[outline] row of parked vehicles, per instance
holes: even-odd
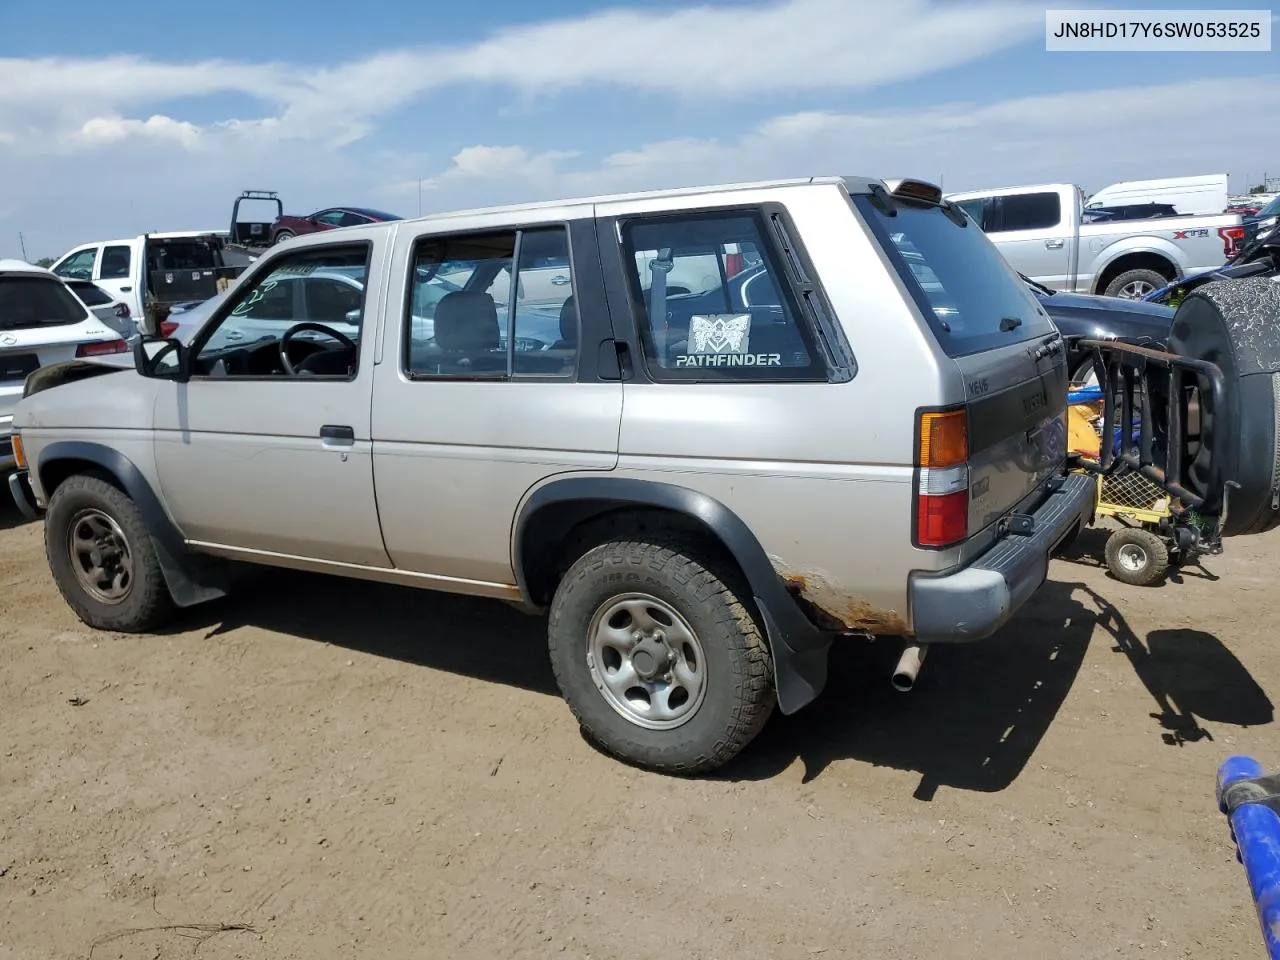
[[[1087,471],[1134,469],[1173,492],[1207,541],[1274,526],[1280,482],[1274,394],[1268,406],[1246,377],[1280,369],[1280,350],[1235,335],[1243,321],[1203,287],[1173,307],[1079,292],[1079,257],[1051,283],[1014,269],[983,198],[950,199],[925,181],[821,177],[514,206],[333,228],[254,250],[236,278],[187,311],[141,310],[130,350],[93,349],[56,363],[22,361],[0,398],[12,416],[10,491],[23,512],[43,519],[49,565],[66,602],[92,628],[138,632],[158,629],[175,610],[226,594],[242,565],[272,565],[501,599],[548,617],[549,656],[562,692],[588,736],[615,755],[658,771],[712,770],[744,749],[776,706],[793,713],[822,691],[829,645],[845,637],[902,637],[899,686],[909,686],[931,644],[981,641],[1005,623],[1045,580],[1050,555],[1093,519],[1098,485]],[[19,279],[44,299],[75,298],[59,272],[16,267],[0,276],[0,351],[35,353],[25,337],[45,334],[45,306],[7,313]],[[1137,438],[1101,444],[1096,463],[1069,457],[1065,414],[1070,381],[1093,379],[1107,399],[1104,435]],[[1252,302],[1280,317],[1280,295],[1250,287]],[[1226,372],[1202,358],[1226,352],[1242,359]],[[155,290],[145,237],[143,289]]]

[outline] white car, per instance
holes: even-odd
[[[110,293],[91,281],[86,280],[62,278],[64,283],[89,308],[92,313],[127,341],[138,335],[136,324],[132,318],[130,308],[126,302],[114,298]]]
[[[128,352],[128,345],[116,330],[110,328],[51,271],[20,260],[0,259],[0,472],[15,466],[11,437],[12,411],[23,395],[26,377],[39,368],[62,361]]]

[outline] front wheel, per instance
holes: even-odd
[[[549,626],[550,659],[560,690],[587,736],[606,751],[626,761],[660,772],[690,774],[714,770],[738,754],[761,730],[775,706],[771,658],[761,630],[727,572],[714,573],[691,546],[681,540],[611,541],[589,550],[568,569],[552,601]]]
[[[273,244],[279,244],[291,239],[296,235],[292,230],[284,229],[277,232],[274,236]]]
[[[79,475],[71,477],[57,487],[50,499],[45,525],[46,554],[54,580],[66,602],[82,621],[93,628],[131,633],[147,631],[160,625],[174,609],[147,526],[134,502],[116,487],[96,477]]]

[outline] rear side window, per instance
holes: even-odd
[[[569,377],[576,371],[579,318],[571,279],[569,237],[563,225],[479,234],[425,237],[416,244],[409,301],[406,372],[416,378],[492,379]]]
[[[61,282],[38,277],[0,276],[0,332],[77,323],[87,319],[85,306]]]
[[[1002,231],[1037,230],[1055,228],[1061,221],[1061,207],[1060,196],[1056,191],[1000,196],[997,201],[999,206],[998,222],[994,228],[989,224],[985,225],[988,230],[995,229]]]
[[[114,298],[92,283],[80,281],[69,281],[68,285],[80,300],[90,307],[111,304]]]
[[[753,212],[734,211],[635,219],[624,225],[623,239],[642,345],[651,377],[661,381],[752,381],[827,380],[826,364],[801,316],[776,254],[765,242],[761,218]]]
[[[117,245],[104,248],[102,257],[100,275],[100,279],[124,279],[129,277],[131,266],[131,251],[129,247]]]
[[[936,207],[894,206],[891,215],[882,211],[864,194],[852,199],[915,299],[941,346],[953,358],[1053,334],[1053,325],[1025,283],[1011,269],[990,239],[967,220],[962,227]]]

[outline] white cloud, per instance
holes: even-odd
[[[316,140],[337,148],[367,135],[376,119],[433,89],[461,83],[496,85],[534,94],[601,85],[690,98],[768,102],[778,95],[819,90],[865,90],[959,66],[1038,35],[1044,10],[1024,0],[775,0],[764,4],[723,4],[662,11],[621,9],[509,28],[474,44],[391,51],[332,67],[213,60],[188,63],[159,62],[136,57],[0,59],[0,133],[23,129],[23,149],[34,152],[64,149],[65,134],[98,117],[127,117],[139,109],[154,110],[177,99],[233,92],[262,103],[263,116],[226,118],[199,133]],[[131,133],[150,134],[145,128],[121,128]]]
[[[91,144],[108,144],[120,141],[132,136],[139,136],[160,140],[172,141],[190,149],[199,144],[200,130],[193,124],[161,115],[153,115],[144,121],[115,117],[95,117],[85,122],[79,132],[81,140]]]

